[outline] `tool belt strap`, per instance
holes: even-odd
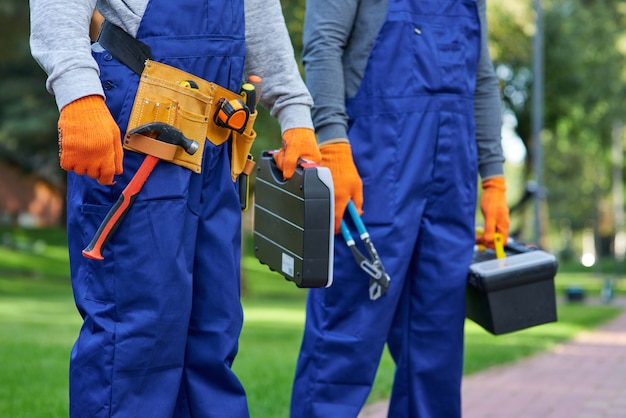
[[[152,57],[151,49],[148,45],[133,37],[117,26],[105,20],[102,25],[98,39],[98,43],[112,55],[116,59],[127,66],[132,70],[139,75],[143,72],[145,62]]]

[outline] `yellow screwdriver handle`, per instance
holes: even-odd
[[[496,255],[496,258],[505,258],[506,254],[504,250],[504,244],[502,235],[499,233],[495,233],[494,236],[494,247]]]

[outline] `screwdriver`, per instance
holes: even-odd
[[[261,77],[254,75],[250,75],[247,82],[242,85],[241,92],[249,111],[253,115],[256,111],[256,106],[260,98]],[[240,173],[238,180],[238,188],[241,210],[245,212],[248,208],[249,198],[249,186],[250,188],[249,176],[245,173]],[[252,155],[248,155],[249,163],[254,163]]]

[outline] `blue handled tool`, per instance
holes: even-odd
[[[353,202],[349,201],[347,208],[349,214],[356,227],[361,239],[371,258],[369,259],[362,254],[356,246],[356,243],[345,221],[341,221],[341,232],[346,243],[350,249],[357,263],[370,277],[369,294],[371,300],[375,300],[384,295],[388,288],[390,281],[390,277],[385,271],[377,252],[372,242],[369,234]]]

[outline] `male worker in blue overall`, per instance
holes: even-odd
[[[240,200],[231,170],[230,140],[217,145],[201,131],[201,173],[168,161],[157,163],[120,226],[102,252],[105,260],[91,260],[80,254],[145,157],[142,153],[123,150],[122,142],[135,104],[140,75],[99,43],[90,44],[89,24],[97,0],[31,0],[31,47],[33,55],[48,74],[47,89],[54,94],[60,111],[59,128],[60,163],[68,172],[68,235],[72,282],[76,305],[84,321],[70,359],[70,416],[79,417],[157,418],[162,417],[249,417],[245,391],[230,368],[237,352],[242,320],[240,298]],[[200,84],[214,83],[238,97],[245,74],[258,74],[264,81],[262,102],[279,121],[283,134],[282,163],[292,168],[299,157],[320,160],[310,117],[311,98],[300,77],[278,0],[245,0],[227,0],[100,0],[97,7],[115,33],[138,39],[150,48],[152,61],[192,74]],[[184,88],[196,88],[184,80],[171,90],[193,98],[199,95]],[[176,97],[155,97],[154,102],[165,100],[168,106],[154,105],[162,111],[178,108]],[[171,123],[186,117],[193,122],[206,123],[202,118],[186,116],[182,108]],[[126,47],[136,43],[114,42],[111,47]]]
[[[492,246],[495,231],[506,237],[509,223],[500,139],[501,120],[500,95],[488,51],[484,0],[380,0],[308,0],[305,22],[303,59],[307,84],[314,100],[313,119],[322,155],[322,164],[330,167],[335,187],[336,228],[351,198],[359,211],[391,281],[387,292],[377,300],[369,300],[368,277],[355,262],[340,234],[335,241],[334,279],[332,288],[309,290],[306,325],[292,393],[291,414],[293,418],[325,417],[355,418],[368,397],[385,343],[397,365],[388,415],[394,418],[452,418],[461,416],[460,392],[463,363],[463,343],[466,279],[475,241],[476,182],[480,173],[483,191],[481,205],[486,225],[482,241]]]

